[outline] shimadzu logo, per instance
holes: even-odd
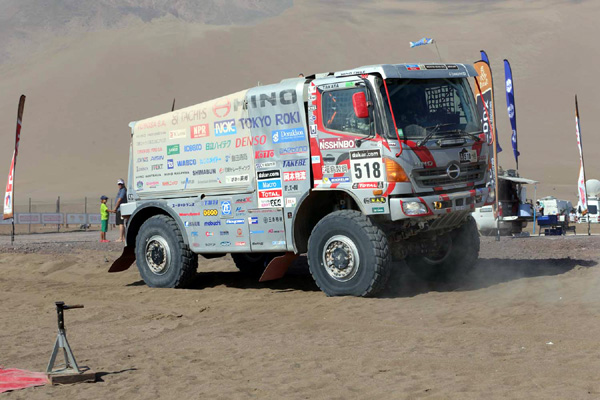
[[[167,146],[167,155],[168,155],[180,154],[180,145],[178,144],[174,145],[171,145]]]

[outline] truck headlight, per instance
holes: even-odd
[[[411,216],[424,215],[429,214],[429,211],[426,205],[419,201],[402,201],[402,209],[405,215]]]

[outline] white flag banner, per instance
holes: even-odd
[[[584,161],[583,156],[582,142],[578,109],[577,95],[575,98],[576,106],[576,131],[577,143],[579,151],[580,157],[580,171],[578,181],[578,190],[579,198],[582,209],[582,211],[587,210],[587,197],[585,177]]]

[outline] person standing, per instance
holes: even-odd
[[[101,195],[101,204],[100,208],[101,212],[101,227],[100,242],[104,243],[109,242],[106,238],[106,234],[108,226],[109,212],[108,208],[106,204],[108,197],[103,195],[102,197]]]
[[[119,226],[120,238],[114,242],[125,242],[125,230],[124,221],[121,215],[120,209],[120,205],[127,203],[127,190],[123,179],[118,179],[117,184],[119,186],[119,190],[116,198],[115,205],[114,209],[109,211],[116,214],[116,225]]]

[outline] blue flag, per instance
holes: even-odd
[[[423,45],[432,44],[434,39],[425,37],[416,42],[409,42],[410,44],[410,48],[411,48]]]
[[[481,55],[481,59],[487,63],[488,63],[489,66],[490,63],[488,57],[485,51],[484,50],[480,50]]]
[[[513,81],[511,68],[508,60],[504,59],[505,78],[506,100],[507,106],[507,110],[510,121],[512,132],[511,140],[515,159],[518,166],[518,157],[520,154],[518,150],[517,139],[516,112],[515,102],[514,95],[514,85]]]

